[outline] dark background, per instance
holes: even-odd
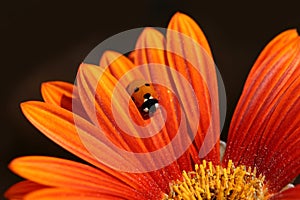
[[[227,92],[228,107],[227,120],[221,137],[225,139],[232,113],[237,102],[247,75],[251,67],[262,48],[277,34],[289,28],[296,28],[300,31],[300,22],[299,1],[282,1],[278,4],[274,1],[210,1],[157,0],[125,1],[84,1],[80,2],[68,1],[60,2],[32,0],[1,3],[0,20],[1,48],[1,116],[0,185],[1,194],[7,187],[20,179],[8,171],[6,167],[10,160],[16,157],[26,155],[48,155],[72,159],[76,158],[49,140],[35,129],[23,116],[19,108],[19,103],[23,101],[41,98],[39,89],[41,83],[50,80],[61,80],[73,82],[75,78],[78,65],[95,46],[107,38],[122,31],[138,27],[151,26],[166,27],[171,16],[177,11],[186,13],[193,17],[202,27],[210,43],[216,63],[222,75]]]

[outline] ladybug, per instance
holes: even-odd
[[[136,80],[132,82],[127,86],[127,92],[130,94],[133,101],[137,107],[144,119],[146,119],[157,110],[159,106],[158,97],[157,93],[154,89],[153,84],[149,83],[144,80]]]

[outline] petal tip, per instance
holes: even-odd
[[[288,32],[292,34],[297,34],[295,35],[299,36],[299,30],[296,28],[292,28],[285,31]]]
[[[154,48],[163,49],[164,43],[164,36],[161,32],[154,28],[150,27],[146,27],[142,32],[140,35],[136,44],[136,50],[140,49],[149,48]]]
[[[156,37],[163,38],[163,36],[161,32],[160,32],[156,29],[152,27],[146,27],[146,29],[145,27],[139,37],[140,38],[144,37],[146,38],[150,36],[152,37]]]
[[[40,90],[42,94],[42,96],[46,96],[44,95],[49,92],[49,88],[53,85],[53,82],[49,81],[47,82],[45,82],[41,83]]]
[[[104,52],[100,60],[100,66],[105,67],[111,63],[119,57],[121,56],[121,54],[117,52],[110,50],[108,50]]]
[[[20,103],[20,107],[23,113],[25,112],[32,106],[33,102],[34,101],[24,101],[26,102],[22,102]]]
[[[193,21],[191,17],[188,16],[188,15],[178,11],[179,12],[177,12],[172,16],[171,21],[174,20],[179,20],[177,21],[184,20],[188,20],[188,21],[192,20]]]
[[[17,174],[18,174],[18,169],[20,168],[22,161],[25,157],[19,157],[17,158],[16,158],[9,162],[11,163],[8,164],[8,168],[13,172]]]
[[[155,28],[151,27],[145,27],[142,32],[141,35],[144,34],[146,34],[150,32],[150,33],[154,31],[154,32],[158,32],[157,31]]]
[[[50,84],[51,86],[51,81],[46,81],[48,82],[42,82],[41,84],[41,88],[47,88]]]
[[[79,75],[80,73],[80,72],[84,74],[94,74],[94,75],[98,74],[103,70],[101,70],[102,68],[97,65],[88,64],[84,63],[82,63],[79,67]]]
[[[187,15],[179,11],[178,11],[172,16],[175,17],[185,16]]]

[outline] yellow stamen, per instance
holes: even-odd
[[[210,162],[207,163],[204,159],[203,163],[199,165],[195,164],[195,171],[189,172],[183,171],[182,175],[183,177],[183,181],[179,181],[173,182],[170,186],[170,191],[169,195],[166,195],[164,199],[171,199],[198,200],[196,199],[205,200],[262,200],[267,199],[268,193],[267,189],[264,185],[264,176],[260,175],[257,178],[256,174],[257,172],[255,167],[252,171],[251,167],[247,168],[243,165],[235,167],[231,160],[228,163],[226,169],[219,165],[215,166]]]

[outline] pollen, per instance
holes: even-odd
[[[165,195],[164,200],[172,200],[170,199],[179,200],[247,200],[263,200],[268,198],[268,192],[264,182],[265,177],[261,175],[257,176],[256,168],[252,169],[242,165],[235,167],[231,160],[228,163],[227,167],[223,167],[219,165],[215,166],[210,162],[204,160],[201,165],[195,164],[195,171],[189,172],[183,171],[182,175],[183,179],[182,181],[175,181],[170,184],[170,191],[169,195]]]

